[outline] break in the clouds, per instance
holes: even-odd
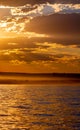
[[[13,15],[17,16],[15,15],[20,16],[24,16],[33,17],[45,15],[50,15],[56,13],[64,14],[69,13],[80,13],[80,4],[53,4],[48,3],[44,4],[38,4],[31,6],[33,5],[27,4],[23,6],[14,7],[13,5],[13,7],[9,6],[0,6],[0,10],[1,14],[0,16],[4,15],[3,16],[3,17],[5,16],[9,16],[9,15],[13,16]]]
[[[69,13],[80,13],[80,4],[73,4],[75,5],[71,4],[53,4],[47,3],[45,4],[35,5],[32,7],[31,5],[27,5],[19,7],[18,7],[11,9],[11,14],[13,15],[22,16],[35,17],[45,15],[50,15],[56,13],[64,14]]]
[[[72,3],[73,4],[79,4],[80,2],[80,0],[16,0],[18,1],[14,0],[0,0],[0,4],[3,5],[16,6],[18,6],[28,4],[34,5],[35,4],[42,4],[47,2],[52,3],[57,3],[68,4]]]
[[[33,18],[38,16],[49,15],[57,13],[62,14],[69,14],[76,13],[80,13],[80,4],[53,4],[47,3],[45,4],[39,4],[33,5],[33,6],[28,4],[28,5],[21,6],[17,7],[3,6],[0,7],[0,11],[1,13],[0,18],[1,16],[6,17],[6,16],[9,17],[7,16],[23,17],[25,16],[29,18]]]
[[[38,32],[35,30],[37,29],[41,30],[39,26],[37,25],[40,23],[41,28],[45,28],[41,26],[45,24],[45,27],[48,28],[46,27],[50,28],[51,32],[53,30],[55,31],[51,33],[53,33],[57,31],[54,28],[55,26],[56,25],[57,28],[58,24],[60,28],[59,22],[57,25],[56,24],[57,22],[57,19],[54,25],[52,27],[53,29],[51,29],[50,25],[52,25],[52,23],[48,25],[46,25],[46,21],[45,20],[43,24],[42,22],[42,25],[41,24],[39,21],[35,25],[34,27],[34,20],[36,23],[36,18],[40,19],[40,22],[42,18],[46,16],[48,18],[47,21],[49,21],[50,17],[55,14],[55,15],[58,14],[61,16],[67,14],[75,14],[73,13],[77,14],[75,15],[80,14],[80,4],[56,4],[46,3],[44,4],[39,4],[33,5],[27,4],[23,6],[14,7],[6,6],[1,6],[0,9],[1,14],[0,18],[1,18],[0,22],[0,26],[1,30],[4,30],[2,31],[7,32],[7,35],[6,36],[10,35],[11,36],[10,32],[12,32],[12,35],[17,36],[15,35],[22,37],[20,36],[30,37],[28,38],[35,37],[49,37],[49,35],[44,32],[48,32],[47,31],[49,32],[49,29],[48,29],[44,29],[44,31]],[[73,25],[72,30],[75,28],[75,25]],[[72,19],[72,24],[75,23],[75,19],[74,22]],[[56,18],[54,20],[54,15],[53,18],[53,24]],[[62,27],[63,26],[65,25],[63,23]],[[64,26],[63,28],[63,29],[61,29],[62,30],[64,30],[64,28]],[[65,26],[65,28],[68,27],[66,26]],[[77,22],[79,22],[78,19]],[[67,33],[66,28],[65,30],[66,31]],[[32,21],[33,19],[33,23]],[[51,19],[50,21],[52,21]],[[30,30],[29,28],[30,26]],[[60,29],[58,29],[59,31]],[[31,30],[32,29],[34,30]]]

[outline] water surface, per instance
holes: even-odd
[[[69,84],[65,85],[45,85],[47,84],[41,85],[34,85],[30,84],[32,85],[0,85],[0,130],[80,130],[80,85],[73,85]]]

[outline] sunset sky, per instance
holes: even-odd
[[[0,0],[0,72],[17,72],[44,73],[55,72],[60,73],[80,73],[80,0],[4,0]]]

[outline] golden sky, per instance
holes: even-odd
[[[63,4],[59,3],[52,3],[48,1],[45,4],[43,0],[42,3],[33,4],[33,5],[29,3],[14,6],[14,4],[9,5],[1,4],[0,7],[0,71],[3,72],[7,71],[8,72],[28,72],[32,73],[45,72],[43,73],[50,72],[57,72],[76,73],[80,73],[80,4],[78,3],[74,4],[70,3]]]

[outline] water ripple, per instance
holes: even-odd
[[[32,86],[34,85],[0,85],[0,130],[80,130],[80,86],[62,86],[46,85],[42,86],[38,85]]]

